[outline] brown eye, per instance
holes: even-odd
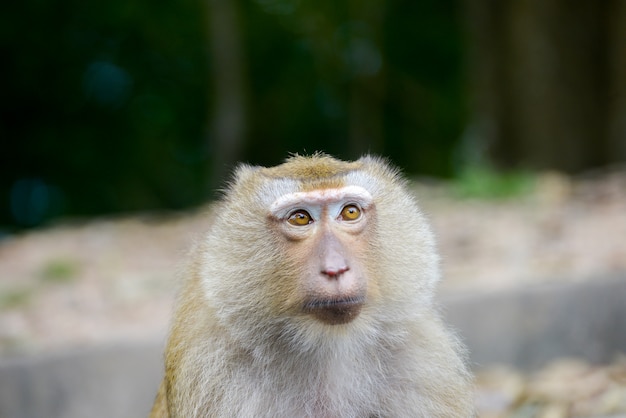
[[[311,217],[306,211],[302,210],[297,210],[290,215],[288,219],[288,222],[293,225],[298,226],[303,226],[307,225],[312,222],[312,218]]]
[[[359,207],[355,205],[347,205],[342,209],[341,214],[341,219],[345,221],[353,221],[358,219],[361,215],[361,211]]]

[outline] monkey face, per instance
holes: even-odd
[[[372,221],[373,205],[371,195],[364,188],[357,186],[348,186],[340,188],[319,189],[282,195],[270,205],[271,215],[275,225],[287,242],[287,251],[297,258],[305,267],[297,285],[301,300],[300,305],[301,312],[309,314],[324,323],[333,325],[348,323],[357,317],[367,297],[367,281],[359,259],[356,255],[358,247],[362,246],[359,239]]]

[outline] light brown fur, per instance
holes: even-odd
[[[166,353],[165,375],[150,418],[239,417],[309,417],[313,418],[426,417],[466,418],[474,415],[471,377],[464,364],[463,348],[442,323],[433,300],[434,289],[439,278],[438,259],[430,228],[395,170],[378,158],[366,157],[349,164],[324,155],[293,157],[280,166],[269,168],[243,166],[238,169],[231,186],[215,209],[215,218],[208,233],[196,250],[175,314]],[[363,208],[363,230],[331,220],[315,224],[316,235],[289,237],[290,231],[308,231],[287,226],[284,219],[268,210],[274,200],[291,193],[338,188],[351,185],[361,187],[371,194],[372,204]],[[354,314],[333,322],[302,309],[307,300],[334,292],[364,296]],[[330,265],[345,258],[348,268],[339,280],[351,280],[344,291],[325,287],[328,277],[319,274],[319,264],[326,257]]]

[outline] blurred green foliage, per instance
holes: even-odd
[[[465,198],[498,199],[503,199],[520,196],[528,193],[532,191],[536,183],[536,175],[530,172],[520,170],[503,172],[497,171],[488,164],[480,165],[468,165],[462,169],[454,181],[452,189],[458,196]]]
[[[27,0],[0,5],[0,51],[2,55],[2,99],[0,103],[0,224],[7,228],[35,226],[61,215],[88,215],[124,211],[188,207],[207,199],[214,148],[210,128],[214,103],[207,21],[209,3],[191,0],[173,2],[138,0],[112,0],[105,2],[66,0]],[[463,34],[458,0],[377,0],[357,1],[250,0],[238,2],[246,79],[248,127],[241,160],[257,164],[276,164],[290,152],[325,151],[344,158],[353,158],[365,150],[386,155],[410,173],[448,176],[454,172],[453,160],[465,122],[466,102],[464,85]],[[371,114],[380,119],[378,140],[355,145],[349,141],[351,124],[365,122]],[[361,95],[365,116],[361,121],[352,114],[355,90]]]
[[[45,283],[53,283],[60,284],[73,282],[78,276],[78,266],[76,261],[68,259],[54,259],[47,262],[40,273],[41,281]]]
[[[30,289],[23,288],[25,289],[12,289],[6,290],[0,293],[0,311],[13,309],[22,307],[30,303],[34,292]]]

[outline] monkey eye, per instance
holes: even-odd
[[[347,221],[353,221],[358,219],[361,215],[361,209],[357,206],[353,204],[349,204],[344,207],[341,212],[340,216],[342,220]]]
[[[309,224],[313,221],[309,213],[303,210],[296,210],[289,215],[288,221],[291,225],[298,226],[304,226]]]

